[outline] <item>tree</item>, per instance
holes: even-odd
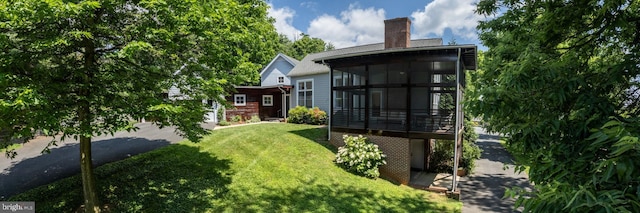
[[[478,3],[477,12],[484,15],[501,14],[479,24],[480,38],[489,49],[485,54],[481,65],[483,71],[474,78],[475,90],[469,105],[474,114],[482,116],[490,131],[499,132],[509,136],[508,145],[527,155],[524,164],[530,165],[529,178],[535,185],[535,192],[509,191],[519,199],[515,204],[524,206],[525,211],[558,212],[640,212],[640,160],[640,139],[638,84],[640,72],[640,2],[632,0],[618,1],[536,1],[483,0]],[[518,170],[523,171],[524,167],[519,165]]]
[[[331,43],[325,43],[322,39],[318,38],[313,38],[306,34],[302,33],[303,34],[299,35],[303,37],[292,42],[285,35],[280,35],[279,44],[279,51],[298,60],[302,60],[307,54],[319,52],[336,49]]]
[[[91,136],[113,133],[121,129],[134,130],[128,123],[131,118],[153,117],[155,124],[162,126],[174,125],[181,134],[196,142],[205,132],[200,126],[206,110],[200,100],[211,99],[224,102],[221,97],[235,85],[253,81],[258,77],[256,71],[273,57],[277,36],[271,20],[267,18],[266,3],[259,0],[227,1],[215,0],[192,1],[120,0],[95,1],[28,0],[0,1],[0,71],[0,129],[13,138],[32,139],[34,130],[41,130],[48,136],[61,135],[60,140],[72,138],[80,140],[81,172],[86,212],[100,211],[91,159]],[[161,93],[174,85],[194,101],[174,101],[162,98]]]

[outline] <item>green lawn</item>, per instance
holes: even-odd
[[[200,143],[183,142],[118,162],[105,165],[97,169],[98,182],[102,200],[114,212],[460,212],[462,203],[439,195],[394,184],[382,179],[373,180],[357,176],[344,171],[333,163],[335,149],[326,143],[326,128],[304,125],[274,123],[253,125],[215,130]],[[39,212],[64,212],[75,211],[82,201],[80,176],[75,176],[14,196],[11,200],[35,201]]]

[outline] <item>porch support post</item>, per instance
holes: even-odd
[[[328,116],[328,141],[331,141],[331,135],[332,119],[334,108],[334,83],[334,70],[332,66],[330,66],[330,74],[329,78],[330,82],[330,105],[329,112],[327,112]],[[326,65],[324,62],[323,60],[323,64]]]
[[[460,124],[461,121],[460,116],[460,88],[461,90],[460,83],[460,66],[461,52],[461,48],[458,48],[458,56],[456,62],[456,100],[455,109],[456,107],[455,115],[454,140],[454,162],[452,176],[452,184],[451,191],[454,192],[456,191],[457,183],[457,174],[459,158],[458,148],[459,144],[458,144],[460,137],[459,138]]]

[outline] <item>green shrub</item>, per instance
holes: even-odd
[[[238,122],[242,122],[243,120],[242,116],[240,115],[236,115],[231,118],[231,122],[238,123]]]
[[[446,173],[451,173],[453,169],[453,163],[454,149],[453,151],[454,144],[454,140],[436,140],[434,151],[431,158],[429,167],[431,172]],[[473,142],[467,140],[463,140],[463,150],[462,157],[459,162],[459,168],[463,168],[469,173],[471,173],[475,167],[475,161],[480,158],[482,150]]]
[[[474,170],[475,166],[475,161],[481,157],[481,153],[482,151],[476,144],[466,140],[464,140],[463,143],[463,151],[462,158],[460,162],[460,167],[466,170],[470,173]]]
[[[259,116],[257,115],[253,115],[248,122],[253,123],[261,122],[261,120]]]
[[[453,168],[452,162],[453,156],[453,144],[454,146],[453,140],[445,140],[437,139],[435,142],[434,150],[431,156],[429,163],[429,169],[431,172],[442,173],[451,173]]]
[[[231,124],[225,120],[221,120],[218,124],[220,126],[228,126]]]
[[[307,123],[315,125],[322,125],[327,123],[328,117],[326,112],[319,109],[318,107],[314,107],[314,108],[308,110],[309,115]]]
[[[217,112],[217,116],[218,120],[223,120],[224,118],[225,110],[224,106],[220,106]]]
[[[321,110],[317,107],[312,108],[310,109],[303,106],[297,106],[289,111],[287,121],[290,123],[305,124],[309,124],[318,125],[327,124],[328,116],[326,112]]]
[[[289,110],[287,122],[288,121],[290,123],[302,124],[307,122],[306,121],[310,118],[308,118],[309,114],[308,111],[309,111],[306,107],[302,106],[297,106],[294,108]]]
[[[371,178],[375,178],[379,177],[378,167],[387,164],[385,160],[386,156],[379,148],[377,145],[368,142],[367,138],[360,135],[358,137],[354,137],[346,135],[342,135],[345,145],[339,148],[337,153],[335,162],[348,171],[363,176]]]
[[[471,173],[475,167],[475,161],[481,157],[482,150],[475,144],[479,136],[475,131],[472,119],[469,114],[465,114],[464,118],[463,147],[463,153],[462,158],[459,166]]]

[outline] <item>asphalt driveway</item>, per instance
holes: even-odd
[[[9,197],[35,187],[53,182],[60,179],[80,173],[79,160],[79,142],[72,139],[63,143],[58,143],[58,147],[51,147],[51,154],[40,154],[44,147],[50,142],[52,138],[40,137],[24,144],[17,150],[18,156],[12,160],[0,155],[0,200],[5,200]],[[95,166],[124,159],[134,155],[146,152],[180,141],[184,138],[174,133],[175,128],[167,127],[160,129],[150,123],[138,123],[139,130],[135,132],[128,132],[124,131],[118,132],[113,135],[94,137],[92,145],[93,162]],[[205,128],[212,129],[212,125],[205,125]]]
[[[461,195],[461,200],[463,203],[462,213],[496,212],[521,212],[518,210],[513,210],[514,199],[503,199],[505,189],[516,186],[531,189],[527,174],[522,173],[517,175],[514,171],[512,157],[503,147],[499,142],[500,136],[487,133],[481,128],[475,129],[479,136],[477,144],[483,151],[480,159],[476,161],[476,167],[474,173],[467,177],[467,180],[460,183],[463,191]],[[505,171],[505,165],[509,167]]]

